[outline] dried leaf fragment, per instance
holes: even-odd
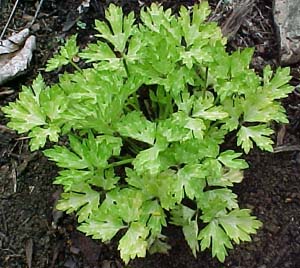
[[[31,61],[33,53],[36,47],[36,40],[35,36],[29,35],[29,29],[24,29],[24,30],[10,37],[6,40],[2,41],[0,45],[0,85],[1,85],[8,81],[13,79],[18,76],[24,73],[27,69]]]

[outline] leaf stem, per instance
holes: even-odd
[[[208,67],[206,67],[205,74],[205,82],[204,80],[205,86],[203,90],[202,93],[203,100],[204,99],[206,95],[206,91],[208,86]]]
[[[130,159],[126,159],[116,162],[114,162],[108,165],[107,168],[115,167],[127,164],[132,162],[135,158],[128,158]]]
[[[135,152],[136,156],[141,150],[136,144],[128,139],[126,141],[128,142],[129,146],[129,147],[134,154]]]
[[[127,63],[125,59],[124,58],[123,56],[123,63],[128,79],[130,76],[130,75]]]
[[[81,73],[82,73],[82,69],[74,62],[72,61],[74,60],[70,60],[71,65],[78,71]]]

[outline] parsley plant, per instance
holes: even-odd
[[[249,241],[261,224],[248,210],[239,208],[236,195],[230,190],[234,183],[240,183],[243,178],[243,170],[249,166],[241,157],[243,153],[232,150],[220,150],[227,134],[234,133],[237,138],[237,144],[246,154],[256,144],[260,149],[272,151],[270,121],[287,123],[285,112],[279,101],[291,92],[289,69],[281,67],[274,72],[267,65],[261,78],[249,66],[253,52],[252,48],[228,54],[225,49],[226,41],[216,23],[205,21],[210,12],[208,3],[193,6],[192,10],[182,7],[178,16],[156,4],[140,12],[140,23],[136,23],[134,14],[124,15],[121,8],[111,4],[106,12],[106,21],[96,21],[97,42],[80,51],[76,43],[76,36],[71,37],[55,56],[48,61],[47,72],[71,63],[76,71],[61,75],[57,84],[46,86],[40,74],[30,87],[23,87],[18,100],[2,109],[10,120],[8,126],[23,134],[29,132],[31,150],[36,150],[43,147],[48,139],[56,144],[62,135],[69,135],[68,146],[55,145],[43,153],[62,169],[54,182],[63,186],[64,190],[57,207],[69,213],[76,212],[79,224],[78,229],[94,238],[109,241],[118,233],[122,235],[118,248],[125,263],[136,257],[145,257],[147,249],[151,252],[165,252],[169,248],[161,229],[169,224],[181,226],[184,235],[194,255],[200,250],[211,248],[213,256],[223,263],[229,249],[243,241]],[[76,55],[91,66],[84,69],[79,68],[73,60]]]

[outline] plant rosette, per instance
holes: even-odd
[[[10,121],[7,126],[21,133],[29,133],[31,150],[42,149],[48,139],[53,143],[58,143],[60,136],[67,135],[69,139],[67,146],[55,145],[49,149],[44,150],[44,154],[61,168],[59,174],[54,183],[62,185],[64,190],[56,208],[78,215],[79,230],[96,239],[109,242],[118,232],[121,236],[118,248],[125,263],[136,257],[144,257],[147,252],[166,252],[169,248],[161,229],[169,224],[181,226],[184,236],[194,255],[210,247],[213,256],[223,263],[229,249],[243,241],[248,241],[261,225],[260,221],[250,214],[250,209],[240,209],[235,195],[230,188],[243,180],[243,170],[249,166],[241,157],[243,153],[232,150],[220,150],[227,134],[235,135],[238,147],[247,154],[254,145],[264,150],[272,151],[272,130],[270,126],[272,121],[284,123],[288,121],[280,101],[293,90],[288,84],[290,77],[288,68],[278,68],[274,73],[268,65],[260,78],[249,66],[254,49],[246,49],[229,54],[225,51],[226,41],[216,23],[205,21],[210,12],[209,5],[205,2],[190,9],[182,7],[178,16],[173,15],[170,9],[164,11],[160,5],[154,4],[140,11],[140,23],[136,22],[134,14],[124,15],[120,7],[111,4],[106,12],[106,20],[95,22],[98,40],[82,50],[77,47],[76,35],[71,37],[55,56],[48,61],[46,72],[71,63],[75,72],[60,75],[58,83],[46,86],[40,74],[30,87],[23,87],[18,99],[2,109]],[[81,69],[72,59],[79,57],[85,68]]]

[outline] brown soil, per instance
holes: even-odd
[[[19,136],[5,127],[7,121],[0,111],[0,268],[52,268],[67,267],[72,268],[125,267],[119,257],[114,240],[111,244],[102,244],[87,237],[76,231],[76,220],[73,215],[66,216],[53,208],[61,190],[51,184],[57,173],[57,168],[44,157],[41,152],[31,153],[28,148],[28,141],[25,136]],[[256,150],[247,156],[250,166],[245,175],[245,180],[234,190],[238,194],[241,208],[252,208],[254,213],[264,224],[251,243],[244,243],[235,247],[222,265],[211,258],[209,252],[199,253],[195,260],[179,229],[171,226],[165,230],[172,248],[168,255],[155,254],[144,259],[140,259],[130,262],[130,268],[219,268],[223,267],[238,268],[300,268],[300,184],[299,180],[300,168],[300,157],[297,151],[288,145],[300,145],[299,127],[300,111],[297,107],[300,98],[294,93],[283,102],[287,108],[291,124],[285,127],[276,126],[278,131],[274,138],[280,144],[290,151],[271,154]],[[30,71],[24,76],[1,87],[0,92],[11,92],[6,94],[0,94],[0,107],[5,105],[16,98],[21,84],[30,84],[32,80],[43,67],[47,59],[57,48],[61,39],[79,30],[79,38],[82,45],[89,41],[93,32],[92,25],[94,19],[103,17],[104,9],[111,2],[115,2],[123,6],[125,11],[139,10],[139,2],[128,0],[120,1],[91,1],[90,9],[79,18],[77,8],[82,1],[78,0],[49,0],[44,3],[36,23],[35,33],[38,39],[38,47]],[[239,47],[254,46],[256,50],[253,65],[259,72],[265,64],[277,65],[277,46],[272,21],[271,0],[256,0],[253,9],[244,19],[237,33],[231,38],[228,49],[233,50]],[[19,30],[27,24],[29,19],[35,12],[35,1],[28,0],[21,3],[8,32]],[[232,6],[223,4],[213,13],[220,24],[225,25],[232,12]],[[177,9],[181,4],[192,5],[195,1],[167,1],[162,1],[166,7]],[[8,18],[8,12],[13,6],[9,1],[7,9],[2,9],[0,20],[0,30]],[[293,83],[299,83],[299,66],[293,66],[292,72],[294,76]],[[76,20],[86,23],[86,29],[80,29]],[[47,80],[54,81],[58,78],[46,74]],[[214,11],[219,1],[210,1]],[[148,4],[152,1],[143,1]]]

